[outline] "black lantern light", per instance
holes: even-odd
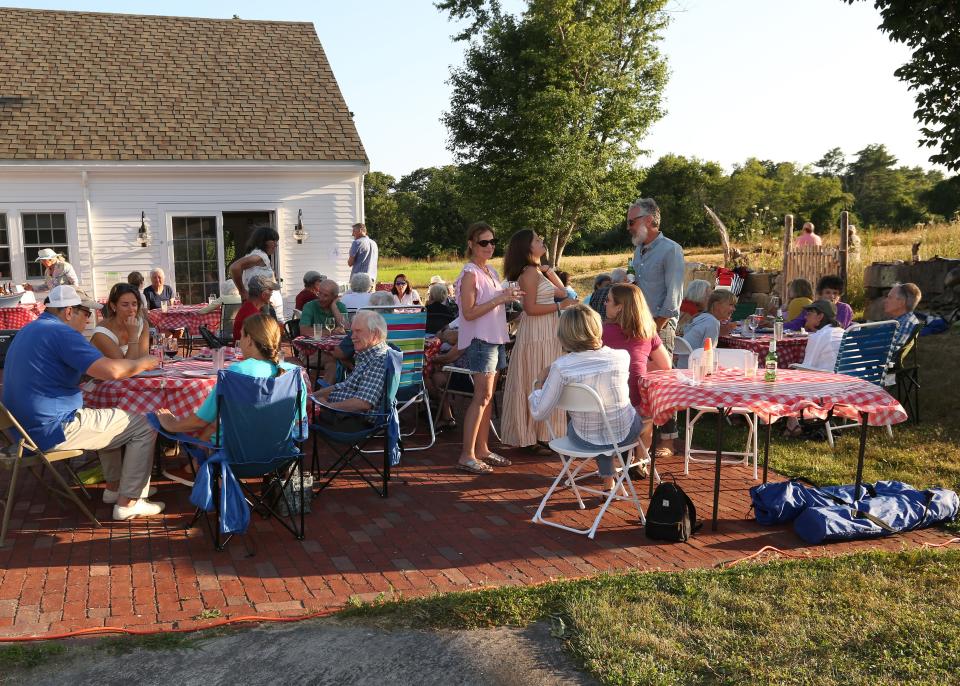
[[[140,243],[141,247],[147,247],[150,241],[150,234],[145,222],[145,212],[141,212],[141,225],[138,230],[138,239]]]
[[[302,219],[302,210],[298,210],[298,220],[296,224],[293,229],[293,235],[297,243],[298,244],[302,244],[303,240],[307,238],[307,234],[303,226]]]

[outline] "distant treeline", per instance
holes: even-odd
[[[661,206],[663,229],[684,246],[717,244],[717,230],[702,208],[708,204],[719,216],[739,244],[782,233],[783,214],[794,214],[796,226],[812,220],[823,235],[835,230],[841,210],[851,210],[854,224],[863,227],[911,228],[918,223],[953,218],[960,210],[960,175],[946,178],[940,172],[900,166],[883,144],[866,146],[849,163],[840,148],[833,148],[811,167],[749,158],[727,175],[718,163],[668,154],[646,169],[637,169],[633,197],[654,197]],[[457,165],[418,169],[398,179],[380,172],[370,172],[365,181],[366,223],[384,254],[423,258],[438,257],[463,251],[465,226],[479,219],[487,220],[503,235],[524,227],[503,225],[485,210]],[[626,240],[623,221],[618,224],[575,232],[564,254],[589,254],[622,249]],[[611,198],[611,216],[625,215],[627,198]]]

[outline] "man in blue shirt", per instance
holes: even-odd
[[[682,248],[675,242],[663,235],[660,230],[660,209],[653,198],[640,198],[629,207],[627,215],[627,226],[635,250],[633,262],[636,279],[656,324],[661,342],[672,357],[676,330],[683,293],[685,266]],[[671,420],[661,428],[660,436],[665,440],[660,449],[664,454],[673,452],[672,440],[678,436],[675,420]]]
[[[80,298],[74,286],[64,285],[52,289],[44,314],[18,332],[7,352],[3,382],[3,402],[42,451],[80,449],[98,451],[107,483],[103,498],[105,503],[114,504],[113,518],[119,520],[159,514],[163,509],[163,503],[147,501],[156,435],[142,415],[135,415],[119,409],[91,409],[82,407],[81,377],[85,374],[100,380],[122,379],[156,367],[159,361],[152,355],[136,360],[106,358],[81,335],[94,311],[101,307],[95,301]],[[121,463],[120,448],[126,450]]]
[[[884,312],[887,318],[895,320],[900,324],[893,342],[892,353],[895,358],[913,333],[919,322],[913,311],[921,299],[922,295],[918,286],[913,283],[894,284],[889,291],[883,303]]]
[[[347,265],[351,267],[351,276],[358,273],[365,273],[369,275],[374,286],[377,282],[378,260],[378,248],[377,243],[367,236],[366,224],[358,223],[352,226],[354,240],[351,245]]]

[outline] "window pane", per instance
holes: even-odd
[[[59,239],[65,242],[66,238],[65,230],[66,228],[65,218],[65,214],[61,213],[55,213],[50,215],[50,227],[57,229],[64,229],[63,238]]]
[[[36,220],[35,215],[31,214],[24,214],[22,218],[23,220],[23,226],[24,230],[36,228]]]
[[[36,214],[36,224],[38,228],[50,228],[50,214]]]

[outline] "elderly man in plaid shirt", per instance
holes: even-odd
[[[387,356],[387,324],[381,315],[372,311],[361,310],[354,316],[351,334],[355,349],[355,366],[349,377],[341,383],[326,387],[314,394],[321,409],[325,407],[355,413],[351,415],[323,412],[320,418],[322,422],[336,426],[336,430],[346,432],[361,431],[370,425],[362,415],[379,411],[385,387],[385,360]]]
[[[915,283],[895,284],[889,291],[883,302],[884,313],[888,319],[898,321],[899,327],[892,348],[894,357],[908,341],[919,323],[918,318],[913,313],[922,296],[920,289]]]

